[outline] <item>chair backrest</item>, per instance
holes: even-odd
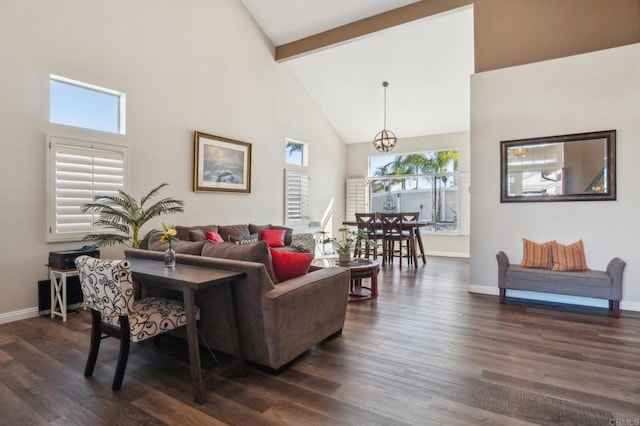
[[[375,230],[376,221],[378,218],[378,213],[355,213],[356,221],[358,229],[362,230],[371,235],[375,235],[376,229]]]
[[[401,213],[403,222],[415,222],[419,221],[420,212],[403,212]]]
[[[103,318],[124,315],[128,316],[133,309],[134,289],[130,265],[127,260],[102,260],[87,256],[80,256],[75,260],[84,300],[86,306],[97,311],[101,312]]]
[[[381,219],[383,232],[385,236],[398,234],[402,234],[403,228],[403,218],[402,214],[392,213],[382,213],[380,216]]]

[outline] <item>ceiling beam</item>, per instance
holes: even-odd
[[[473,0],[423,0],[363,19],[295,41],[275,47],[275,59],[279,62],[300,56],[382,30],[468,5],[473,4]]]

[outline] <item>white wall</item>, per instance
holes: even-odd
[[[135,0],[62,0],[54,2],[46,0],[0,1],[0,94],[0,135],[5,161],[0,169],[2,241],[0,248],[0,322],[34,314],[37,304],[36,281],[47,278],[47,252],[79,247],[85,243],[45,244],[45,133],[73,136],[82,135],[94,140],[123,142],[130,147],[132,163],[131,193],[138,198],[162,181],[170,184],[163,194],[185,200],[185,213],[161,220],[177,224],[283,223],[283,190],[284,148],[286,136],[309,144],[312,216],[319,218],[333,199],[338,211],[344,211],[345,146],[286,65],[273,61],[273,49],[239,0]],[[127,93],[127,136],[116,136],[48,124],[48,75],[52,73]],[[193,134],[195,130],[253,143],[252,194],[192,193]],[[123,247],[103,249],[103,257],[121,257]],[[332,164],[332,174],[322,173],[326,164]]]
[[[457,149],[459,153],[459,173],[470,173],[470,132],[459,132],[457,133],[431,135],[408,138],[400,138],[391,154],[398,154],[440,150]],[[469,256],[469,235],[438,235],[423,233],[423,243],[428,254],[450,256],[465,257]],[[382,154],[373,147],[371,142],[360,143],[347,145],[347,178],[363,178],[368,176],[369,157]]]
[[[602,271],[612,257],[617,256],[628,262],[623,277],[623,309],[640,309],[640,261],[637,255],[637,240],[640,233],[638,185],[639,180],[640,136],[640,44],[571,57],[477,74],[471,78],[471,160],[473,176],[471,210],[471,290],[497,294],[497,266],[495,254],[503,249],[513,263],[519,263],[522,255],[522,237],[542,242],[554,239],[567,244],[583,238],[588,267]],[[533,203],[500,203],[500,141],[604,130],[617,129],[617,201]]]

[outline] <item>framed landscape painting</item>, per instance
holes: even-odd
[[[226,192],[251,193],[251,144],[222,137],[194,131],[194,182],[193,191],[198,192]]]

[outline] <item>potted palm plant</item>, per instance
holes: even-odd
[[[133,248],[148,248],[148,244],[151,237],[161,232],[155,229],[150,230],[140,239],[140,230],[150,220],[156,217],[185,211],[183,210],[183,201],[172,198],[164,198],[147,207],[146,204],[162,190],[168,184],[164,183],[148,192],[139,202],[134,198],[120,189],[117,195],[97,196],[94,202],[84,204],[81,208],[82,212],[99,213],[99,218],[93,225],[103,229],[115,232],[98,232],[89,234],[84,237],[83,241],[91,241],[98,246],[108,246],[120,243],[127,243]]]

